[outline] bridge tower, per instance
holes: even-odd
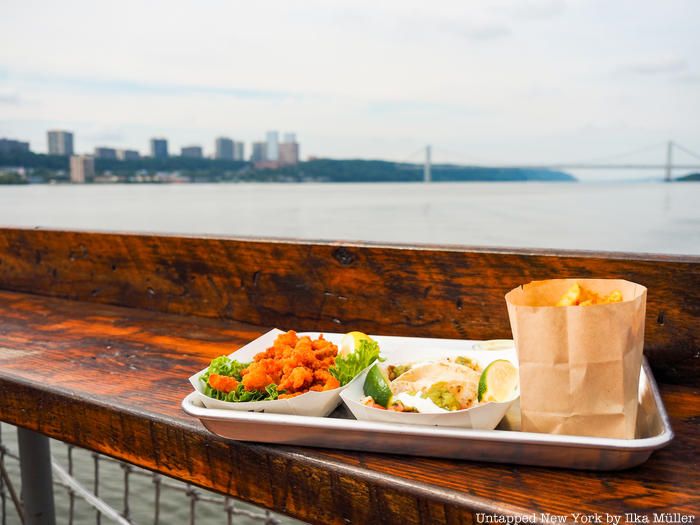
[[[673,167],[672,164],[673,142],[669,141],[667,144],[667,154],[666,158],[665,177],[665,182],[671,182],[672,178],[672,171]]]
[[[425,158],[423,174],[424,178],[423,183],[427,183],[431,182],[431,146],[427,144],[425,151]]]

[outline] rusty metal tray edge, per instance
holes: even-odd
[[[515,430],[477,430],[382,423],[332,417],[314,417],[208,409],[199,404],[196,392],[189,394],[182,402],[182,408],[186,413],[199,419],[208,430],[222,437],[237,440],[408,455],[595,470],[619,470],[639,465],[648,459],[652,452],[666,446],[674,437],[670,422],[651,370],[645,357],[640,378],[640,410],[640,418],[650,418],[659,431],[652,435],[631,440],[523,432]]]

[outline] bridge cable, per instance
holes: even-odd
[[[416,156],[416,155],[425,151],[425,147],[422,147],[417,150],[416,150],[402,160],[395,163],[400,164],[413,164],[413,162],[408,162]]]
[[[594,164],[629,156],[647,151],[652,151],[652,150],[666,145],[666,141],[661,143],[657,143],[638,148],[614,155],[599,158],[592,160],[583,161],[572,163],[570,164]]]
[[[639,153],[650,151],[666,145],[666,142],[661,142],[629,150],[622,153],[599,158],[592,160],[563,163],[556,163],[559,164],[593,164],[625,157]],[[474,162],[483,165],[489,165],[498,166],[500,162],[491,162],[484,159],[475,158],[470,156],[465,156],[462,154],[439,147],[433,147],[433,150],[437,153],[445,153],[458,159],[454,160],[460,161],[460,156],[462,161]]]
[[[695,158],[700,159],[700,154],[695,153],[687,148],[675,142],[673,142],[673,146],[679,149],[689,155]]]
[[[460,156],[462,161],[467,161],[471,163],[477,163],[486,165],[494,163],[487,162],[482,158],[478,158],[468,155],[465,156],[463,153],[460,153],[440,147],[433,147],[433,151],[439,154],[442,153],[446,154],[446,156],[452,156],[458,163],[460,160]],[[449,161],[445,163],[449,165]]]

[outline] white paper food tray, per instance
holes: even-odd
[[[340,393],[340,397],[356,419],[370,421],[390,423],[492,430],[497,426],[513,403],[519,397],[519,388],[509,400],[499,403],[493,402],[477,405],[468,409],[441,413],[405,413],[379,409],[364,405],[360,402],[364,398],[363,385],[367,372],[364,372]],[[517,359],[514,347],[504,350],[493,351],[472,349],[474,342],[411,338],[385,337],[376,337],[386,361],[381,365],[414,363],[418,361],[432,361],[450,357],[466,356],[479,364],[483,369],[494,360],[505,359],[517,366]]]
[[[203,405],[208,408],[237,411],[249,411],[306,416],[328,416],[340,403],[339,395],[343,389],[347,388],[353,383],[331,390],[321,392],[311,391],[295,397],[283,399],[248,402],[231,402],[215,399],[205,395],[203,385],[199,378],[206,372],[207,367],[190,377],[189,380]],[[229,355],[230,358],[243,362],[250,362],[255,355],[266,350],[272,346],[277,336],[285,332],[278,329],[273,329]],[[324,334],[325,339],[339,345],[343,334]],[[309,335],[316,338],[319,334],[299,333],[298,336]],[[353,381],[359,380],[358,376]]]

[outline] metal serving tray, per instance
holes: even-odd
[[[312,417],[204,408],[195,391],[182,400],[182,408],[186,413],[199,419],[208,430],[222,437],[235,440],[433,457],[595,470],[618,470],[636,466],[646,461],[654,451],[667,445],[674,438],[666,411],[648,363],[644,358],[640,377],[639,404],[636,438],[632,440],[520,432],[519,403],[514,404],[496,429],[491,431],[381,423],[355,420],[343,404],[328,417]]]

